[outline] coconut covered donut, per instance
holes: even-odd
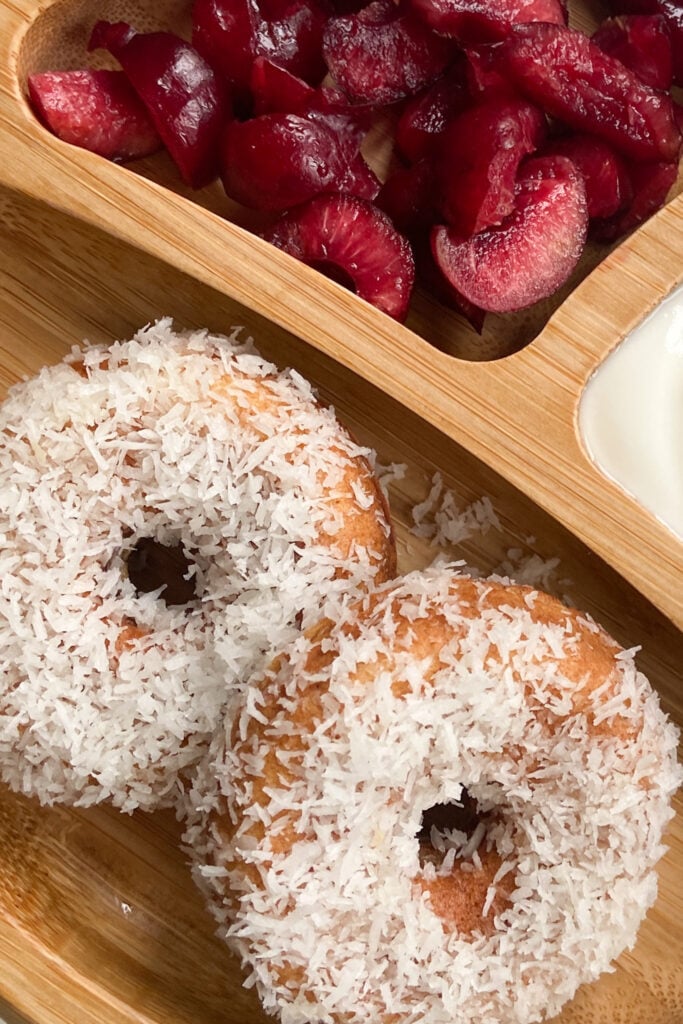
[[[637,928],[656,895],[655,865],[662,853],[662,832],[671,815],[670,798],[681,778],[675,757],[677,735],[632,657],[591,620],[540,592],[498,580],[476,581],[443,566],[385,585],[340,616],[297,638],[235,709],[199,781],[194,801],[203,809],[188,832],[198,878],[227,943],[242,957],[268,1011],[279,1011],[283,1022],[523,1024],[553,1016],[581,984],[597,977],[635,938]]]
[[[296,372],[280,372],[256,353],[251,343],[199,334],[176,335],[164,320],[123,343],[86,349],[13,389],[0,409],[0,773],[5,783],[46,803],[58,800],[84,806],[107,798],[126,810],[171,804],[179,793],[181,777],[206,748],[229,694],[345,593],[388,578],[394,572],[395,554],[386,508],[368,463],[369,453],[354,442]]]

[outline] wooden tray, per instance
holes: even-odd
[[[421,295],[406,327],[398,326],[338,287],[260,242],[242,228],[249,224],[217,187],[201,191],[190,205],[166,157],[160,156],[128,170],[61,144],[38,126],[24,100],[27,71],[83,65],[86,32],[95,17],[132,17],[140,27],[183,27],[187,0],[54,0],[0,0],[0,177],[13,191],[0,191],[0,324],[0,393],[17,378],[61,357],[74,341],[128,336],[136,326],[167,313],[183,325],[225,330],[235,323],[247,323],[264,354],[309,376],[361,440],[376,447],[383,462],[406,462],[407,475],[390,489],[403,570],[432,561],[436,550],[410,533],[411,508],[425,496],[437,469],[462,502],[489,495],[504,528],[475,535],[454,552],[486,572],[516,558],[510,548],[561,559],[552,586],[589,611],[626,645],[644,643],[641,663],[671,714],[682,724],[683,602],[680,585],[683,551],[668,531],[592,468],[575,433],[575,406],[584,382],[611,347],[683,276],[683,201],[677,200],[587,277],[554,315],[549,305],[507,321],[492,317],[482,345],[463,322]],[[86,812],[47,810],[0,789],[0,1018],[6,1006],[36,1024],[264,1024],[255,996],[242,990],[240,969],[216,940],[177,846],[179,828],[168,814],[126,817],[103,807]],[[619,960],[615,973],[580,991],[558,1020],[564,1024],[683,1024],[683,800],[679,795],[660,876],[660,898],[642,927],[636,949]],[[387,146],[379,135],[369,155],[379,167],[387,161]],[[533,338],[528,347],[494,363],[464,361],[516,349]],[[589,252],[571,285],[572,290],[602,254]]]
[[[324,353],[179,270],[33,200],[0,189],[0,248],[6,265],[0,276],[0,399],[9,384],[60,358],[74,342],[128,337],[136,327],[163,314],[173,315],[180,326],[206,325],[217,332],[245,322],[265,354],[279,363],[293,365],[312,380],[362,442],[375,446],[383,463],[405,462],[406,476],[391,487],[391,504],[397,526],[401,571],[432,561],[437,549],[411,534],[412,508],[426,496],[436,470],[464,504],[488,495],[503,527],[475,534],[451,553],[488,572],[516,556],[510,549],[561,559],[549,582],[592,613],[626,645],[644,644],[641,666],[661,692],[664,708],[683,723],[683,702],[679,674],[683,658],[683,637],[674,625],[564,527],[467,450]],[[0,1018],[3,1000],[34,1024],[266,1024],[255,997],[242,989],[240,969],[217,940],[177,845],[179,828],[168,814],[126,816],[105,807],[79,812],[61,808],[47,809],[0,789]],[[679,795],[668,841],[671,847],[660,867],[660,897],[643,926],[635,950],[620,959],[615,973],[582,990],[558,1020],[565,1024],[681,1024],[683,1020],[683,800]]]
[[[36,122],[24,98],[27,72],[84,65],[88,31],[96,17],[129,18],[142,28],[172,27],[187,31],[187,0],[0,0],[0,181],[66,211],[170,263],[299,336],[401,402],[507,478],[584,540],[679,625],[683,625],[683,547],[663,525],[592,465],[576,433],[576,404],[587,378],[612,347],[683,277],[683,198],[678,198],[578,283],[605,252],[589,250],[571,283],[554,302],[511,318],[491,317],[482,342],[461,319],[419,294],[407,326],[399,326],[351,294],[254,237],[243,228],[245,214],[227,200],[218,186],[201,191],[188,202],[167,157],[162,154],[132,169],[117,166],[57,141]],[[575,23],[587,27],[601,15],[599,0],[579,0],[571,11]],[[367,155],[380,171],[388,162],[387,139],[377,134]],[[484,363],[465,359],[512,351],[506,358]]]

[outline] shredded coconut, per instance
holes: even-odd
[[[391,485],[396,481],[400,481],[404,479],[407,471],[407,465],[404,463],[392,463],[384,464],[375,460],[373,467],[380,486],[387,501],[389,501]]]
[[[432,478],[430,490],[425,499],[412,508],[413,525],[411,532],[416,536],[430,540],[436,550],[435,563],[445,557],[450,561],[457,557],[460,546],[473,538],[482,538],[492,531],[504,538],[505,531],[490,498],[484,495],[462,506],[455,492],[445,486],[442,476],[437,471]],[[493,567],[468,565],[468,571],[474,576],[492,575],[513,580],[518,583],[541,588],[566,600],[564,589],[571,584],[570,580],[559,578],[560,560],[555,557],[543,557],[533,549],[537,539],[530,537],[523,539],[527,547],[512,546],[507,549],[504,558]]]
[[[460,509],[454,491],[446,489],[440,472],[433,476],[431,489],[425,500],[414,507],[412,512],[414,524],[413,533],[417,536],[431,539],[437,547],[445,548],[460,543],[474,535],[487,533],[491,529],[501,531],[502,527],[489,498],[485,496]]]
[[[549,591],[556,590],[557,571],[560,565],[560,559],[556,557],[544,558],[536,553],[530,553],[521,548],[511,548],[507,550],[505,559],[493,569],[493,574],[497,576],[514,579],[517,583]],[[564,580],[561,584],[566,586],[569,581]]]

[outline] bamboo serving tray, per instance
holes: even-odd
[[[683,197],[675,200],[605,259],[606,249],[589,249],[569,284],[553,300],[512,317],[490,316],[481,339],[456,315],[425,295],[417,294],[407,326],[398,325],[361,300],[250,234],[255,219],[226,198],[217,184],[189,197],[165,154],[125,168],[59,142],[38,124],[26,102],[26,75],[32,71],[85,66],[88,32],[96,18],[128,19],[141,29],[172,28],[187,34],[190,0],[0,0],[0,182],[70,213],[171,264],[290,331],[365,378],[453,438],[525,492],[596,551],[679,625],[683,626],[683,545],[653,516],[595,468],[582,447],[576,431],[576,405],[588,377],[620,339],[683,278]],[[587,29],[605,13],[598,0],[577,0],[571,12],[573,23]],[[380,131],[372,137],[366,155],[380,173],[390,160],[387,136]]]
[[[575,429],[576,405],[585,381],[611,348],[683,277],[683,196],[610,254],[592,251],[557,301],[511,319],[490,318],[483,339],[426,295],[418,295],[407,326],[399,326],[347,292],[249,234],[250,220],[214,186],[189,198],[164,154],[125,169],[63,144],[38,126],[25,101],[25,78],[30,71],[83,66],[87,30],[96,17],[129,18],[142,28],[186,28],[187,0],[0,0],[0,182],[0,398],[13,382],[56,360],[83,337],[95,342],[128,337],[137,327],[161,315],[172,315],[180,326],[205,326],[222,333],[244,322],[264,355],[307,376],[360,440],[376,448],[382,463],[405,463],[407,475],[390,486],[401,572],[432,561],[437,549],[411,532],[412,508],[428,494],[435,471],[463,504],[488,496],[502,524],[447,552],[486,572],[515,562],[516,551],[560,560],[549,587],[591,613],[626,646],[644,645],[640,661],[674,720],[683,725],[682,546],[654,518],[598,472],[584,454]],[[46,809],[0,788],[0,1020],[5,1006],[32,1024],[266,1024],[254,994],[242,989],[240,968],[218,941],[178,848],[179,827],[168,814],[124,816],[110,809]],[[683,797],[679,794],[660,875],[660,897],[644,923],[634,950],[621,957],[614,973],[583,989],[556,1021],[562,1024],[683,1024]],[[387,142],[378,134],[368,155],[380,168],[387,160]]]
[[[405,463],[406,476],[391,487],[391,506],[397,530],[401,572],[432,561],[438,550],[411,532],[413,506],[425,498],[437,470],[463,507],[483,496],[489,496],[503,529],[475,532],[469,541],[447,552],[488,573],[515,556],[514,550],[560,560],[551,580],[552,588],[589,611],[625,645],[643,644],[641,667],[660,691],[664,708],[683,725],[683,693],[680,686],[683,636],[674,624],[565,528],[474,455],[323,352],[175,268],[33,200],[0,189],[0,248],[6,264],[0,278],[0,398],[11,383],[58,359],[83,337],[95,342],[128,337],[138,326],[167,313],[181,326],[205,325],[218,332],[243,322],[265,355],[282,365],[292,365],[312,380],[361,442],[376,447],[381,463]],[[242,990],[240,968],[217,939],[178,847],[179,828],[169,814],[125,816],[111,809],[47,809],[0,788],[0,1020],[3,999],[34,1024],[266,1024],[253,993]],[[683,1024],[683,796],[667,839],[670,849],[660,866],[660,898],[644,923],[635,950],[620,959],[615,973],[584,989],[557,1021],[565,1024]]]

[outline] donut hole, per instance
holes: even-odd
[[[419,829],[416,835],[419,845],[420,862],[423,867],[428,863],[437,864],[443,860],[449,849],[455,848],[458,856],[468,857],[470,848],[476,849],[485,833],[487,817],[481,810],[476,800],[463,788],[459,800],[445,803],[437,803],[423,810]]]
[[[137,541],[127,556],[127,570],[129,579],[139,594],[146,594],[163,588],[159,596],[169,606],[187,605],[197,598],[196,576],[193,570],[195,563],[180,543],[172,544],[164,544],[152,537],[141,537]]]
[[[515,874],[513,861],[503,861],[492,839],[497,821],[497,810],[483,810],[477,800],[463,788],[458,801],[432,805],[423,811],[420,828],[416,835],[421,872],[417,880],[419,887],[428,893],[430,906],[446,932],[456,932],[463,938],[492,934],[501,924],[499,915],[509,908],[511,895],[515,887]]]

